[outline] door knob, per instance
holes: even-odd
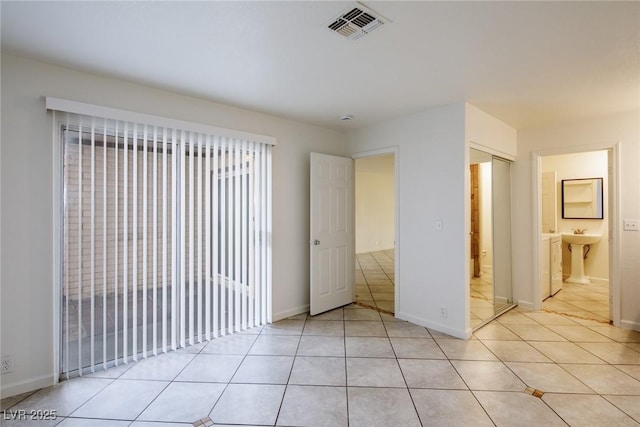
[[[313,241],[314,246],[315,245],[316,246],[320,245],[320,241],[316,239]]]

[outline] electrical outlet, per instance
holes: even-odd
[[[445,307],[441,307],[440,310],[440,317],[444,319],[448,318],[447,317],[447,308]]]
[[[2,374],[6,374],[10,373],[14,371],[13,365],[13,361],[12,357],[7,355],[8,356],[2,356],[1,361],[1,368],[0,373]]]
[[[640,231],[640,227],[639,220],[626,219],[624,220],[623,221],[623,229],[626,231]]]

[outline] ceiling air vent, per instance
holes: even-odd
[[[336,33],[353,40],[358,39],[384,24],[384,20],[371,11],[358,4],[356,7],[350,8],[347,12],[340,15],[328,25],[328,28]]]

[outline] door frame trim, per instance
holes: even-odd
[[[610,301],[610,316],[614,326],[620,326],[621,318],[620,257],[620,211],[619,207],[620,199],[619,173],[620,169],[620,141],[596,144],[561,147],[532,151],[531,169],[532,177],[532,195],[533,225],[532,229],[533,245],[533,309],[539,311],[542,306],[539,287],[540,273],[540,261],[541,203],[542,192],[541,187],[542,157],[555,155],[572,154],[594,151],[608,151],[608,162],[611,166],[610,177],[608,187],[610,203],[608,207],[609,223],[609,279]]]
[[[400,311],[400,298],[401,294],[400,283],[400,251],[399,216],[400,212],[399,203],[399,182],[399,145],[353,153],[350,157],[354,160],[359,159],[377,157],[392,154],[394,155],[394,240],[395,242],[394,249],[394,315]],[[353,255],[355,259],[355,198],[356,194],[355,187],[355,178],[354,181],[354,190],[353,194],[354,200],[354,207],[352,221],[354,231],[353,244],[354,251]],[[356,285],[354,280],[353,295],[354,302]],[[354,168],[354,176],[355,174],[355,166]]]

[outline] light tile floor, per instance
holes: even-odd
[[[638,426],[640,422],[640,333],[596,322],[549,313],[512,310],[478,330],[470,340],[464,341],[402,321],[374,310],[352,305],[313,317],[305,314],[153,358],[63,382],[57,386],[2,400],[2,425],[117,426],[173,427],[194,425],[371,426],[585,426]],[[25,411],[55,410],[58,417],[48,422],[10,420]]]
[[[609,284],[591,283],[586,285],[563,282],[563,288],[553,296],[548,298],[543,301],[542,310],[561,314],[578,319],[588,319],[600,321],[604,323],[608,323],[610,319],[609,306]]]
[[[475,328],[495,315],[494,298],[494,288],[491,273],[484,271],[481,277],[472,277],[470,280],[470,317],[471,327]]]
[[[358,254],[356,254],[356,272],[355,276],[356,284],[356,302],[366,307],[376,308],[380,311],[384,312],[388,314],[393,314],[395,309],[394,304],[395,297],[394,274],[395,269],[394,262],[394,249]]]
[[[386,314],[393,314],[395,310],[394,303],[395,296],[394,269],[394,249],[356,254],[356,302],[365,307],[375,308]],[[474,328],[493,317],[496,310],[493,303],[493,287],[491,273],[484,271],[482,277],[470,279],[470,310],[471,326]]]
[[[609,284],[591,283],[587,285],[579,284],[563,283],[562,289],[553,296],[543,300],[542,311],[560,314],[579,320],[594,320],[608,325],[610,319],[609,306]],[[471,327],[475,328],[493,316],[495,311],[499,311],[501,307],[493,307],[493,287],[491,273],[484,271],[482,277],[470,279],[470,315]]]

